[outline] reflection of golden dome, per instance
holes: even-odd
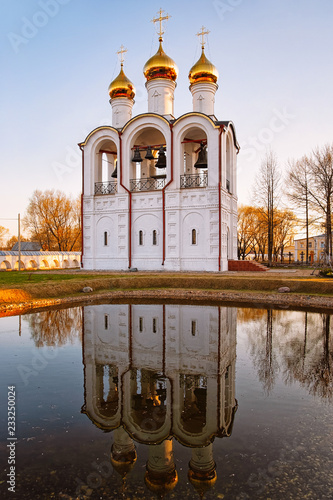
[[[204,51],[204,47],[202,47],[202,53],[198,61],[194,64],[190,70],[189,75],[189,79],[191,84],[199,82],[209,82],[216,83],[219,75],[217,70],[215,66],[206,58]]]
[[[178,475],[176,470],[173,470],[166,474],[160,473],[161,474],[150,472],[152,471],[146,471],[144,479],[145,483],[149,490],[153,492],[157,492],[162,494],[173,490],[178,482]]]
[[[121,62],[121,67],[120,72],[118,75],[111,83],[108,90],[111,99],[117,98],[124,97],[131,99],[133,99],[135,95],[135,88],[131,81],[127,78],[123,70],[123,65]]]
[[[143,70],[144,75],[148,81],[152,79],[159,78],[169,79],[170,80],[175,81],[177,77],[178,73],[178,69],[174,61],[170,57],[166,55],[162,47],[162,37],[158,40],[160,41],[159,48],[155,55],[150,58],[146,63]]]
[[[133,468],[137,459],[137,454],[135,449],[124,453],[118,453],[114,451],[114,444],[111,451],[111,463],[114,469],[124,478]]]
[[[202,499],[203,495],[215,485],[217,478],[216,470],[214,469],[210,471],[204,471],[200,472],[198,471],[194,471],[190,469],[188,472],[188,477],[190,482],[199,494]]]

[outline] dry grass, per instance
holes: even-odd
[[[0,285],[0,303],[18,303],[33,299],[52,298],[80,295],[85,296],[82,292],[83,287],[90,286],[95,292],[105,290],[181,289],[204,290],[225,291],[223,290],[258,292],[276,292],[280,286],[288,286],[293,293],[302,294],[333,295],[333,280],[311,277],[292,277],[285,275],[276,277],[271,275],[253,274],[240,276],[235,274],[231,275],[199,274],[162,273],[137,273],[128,275],[120,274],[106,274],[100,275],[92,273],[89,275],[73,275],[70,280],[64,276],[63,280],[58,276],[56,281],[48,280],[37,283],[27,281],[20,283],[20,288]]]

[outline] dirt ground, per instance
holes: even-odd
[[[253,307],[271,307],[333,311],[333,279],[321,278],[310,269],[273,269],[265,272],[240,272],[204,273],[200,272],[178,273],[154,272],[93,272],[77,270],[68,271],[77,275],[77,279],[61,284],[56,283],[48,285],[34,286],[25,285],[18,289],[0,289],[0,316],[14,315],[51,307],[68,307],[72,305],[88,304],[100,302],[153,301],[172,301],[211,304],[241,304]],[[290,288],[290,292],[279,294],[278,289],[286,286]],[[84,286],[91,287],[93,291],[85,293],[82,291]],[[89,278],[80,279],[83,274]],[[104,279],[98,279],[102,274]],[[7,301],[4,298],[7,292]]]

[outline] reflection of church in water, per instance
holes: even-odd
[[[135,442],[150,445],[145,477],[146,486],[153,491],[168,491],[176,486],[178,478],[173,451],[173,438],[192,450],[188,473],[189,481],[201,493],[215,483],[217,476],[213,452],[213,439],[230,436],[237,404],[235,397],[236,323],[236,308],[204,307],[181,305],[139,305],[110,304],[84,307],[84,333],[85,401],[83,411],[97,427],[105,431],[113,430],[114,442],[111,451],[111,461],[114,469],[124,476],[134,465],[137,457]]]

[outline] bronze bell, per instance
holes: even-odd
[[[150,160],[154,160],[155,159],[152,153],[152,150],[151,146],[148,146],[147,148],[147,152],[145,158],[146,159]]]
[[[132,161],[138,163],[136,162],[140,162],[140,163],[144,160],[141,157],[141,156],[140,152],[139,147],[136,147],[134,153],[134,157],[133,155]]]
[[[117,179],[117,164],[116,164],[115,168],[111,175],[111,177]]]
[[[163,146],[160,146],[159,150],[159,154],[158,159],[155,165],[156,168],[165,168],[166,166],[166,157],[165,153],[164,148]]]
[[[195,164],[194,165],[195,168],[207,168],[207,154],[206,145],[203,145],[205,144],[201,142],[197,160]]]
[[[156,179],[164,179],[166,178],[166,174],[154,174],[150,176],[151,178]]]

